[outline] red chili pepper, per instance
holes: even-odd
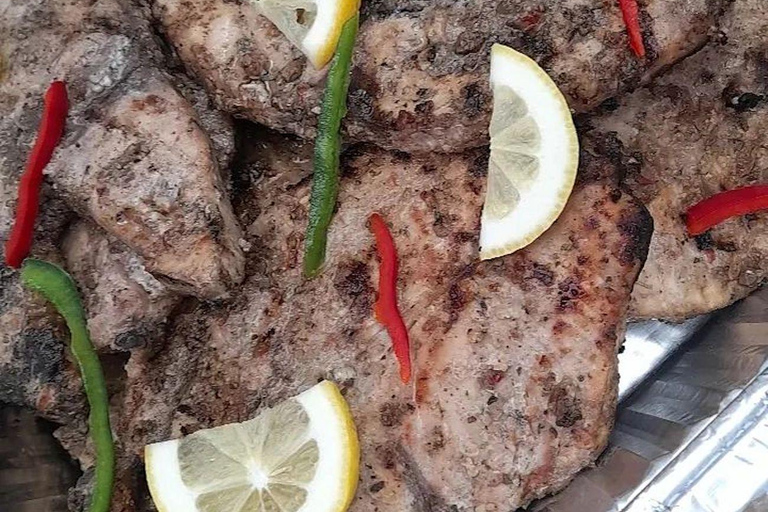
[[[62,136],[68,109],[68,98],[65,83],[61,81],[54,81],[49,87],[44,99],[44,109],[38,132],[38,136],[27,163],[25,171],[21,177],[18,192],[17,214],[10,237],[5,246],[5,259],[8,266],[18,268],[30,250],[34,232],[34,226],[39,207],[39,193],[43,178],[43,170],[51,159],[54,150]]]
[[[701,234],[718,224],[729,218],[756,212],[760,210],[768,209],[768,185],[755,185],[718,193],[704,200],[689,208],[686,214],[686,224],[689,233],[694,236]]]
[[[639,9],[636,0],[619,0],[619,4],[621,9],[625,25],[627,29],[631,47],[636,55],[641,58],[645,56],[645,50],[642,33],[639,22]]]
[[[403,383],[408,383],[411,377],[410,345],[408,333],[399,310],[397,302],[397,286],[398,262],[396,248],[391,234],[385,222],[379,214],[375,213],[370,216],[370,226],[375,238],[377,249],[381,262],[379,272],[379,292],[374,308],[376,318],[387,330],[391,339],[396,357],[400,366],[400,376]]]

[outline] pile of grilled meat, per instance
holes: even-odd
[[[681,216],[688,206],[719,191],[768,180],[768,22],[762,0],[647,0],[640,6],[647,56],[639,60],[629,49],[617,2],[518,0],[365,0],[348,104],[339,206],[331,227],[326,268],[319,279],[304,281],[300,267],[308,204],[312,143],[324,78],[247,0],[31,0],[0,3],[0,240],[7,238],[15,209],[18,180],[39,119],[43,92],[52,79],[67,80],[71,105],[65,137],[48,168],[33,254],[63,265],[81,285],[91,333],[107,373],[119,466],[113,511],[153,511],[143,479],[143,445],[229,422],[239,421],[326,378],[337,382],[351,406],[362,442],[361,482],[351,512],[507,512],[561,488],[604,449],[612,426],[617,394],[617,356],[628,320],[652,318],[679,320],[722,307],[758,288],[768,275],[768,214],[733,219],[699,237],[688,237]],[[498,41],[535,58],[561,87],[576,115],[582,150],[577,188],[557,224],[534,244],[515,254],[482,263],[478,258],[478,231],[485,184],[491,95],[488,83],[489,48]],[[20,404],[61,425],[56,436],[86,471],[69,505],[79,511],[92,476],[93,453],[86,436],[87,409],[77,372],[66,350],[67,330],[51,308],[20,285],[18,273],[0,265],[0,402]],[[400,385],[389,339],[372,315],[377,261],[366,219],[376,210],[391,224],[401,260],[400,303],[413,348],[414,384]]]

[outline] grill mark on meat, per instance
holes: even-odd
[[[724,252],[728,252],[732,253],[737,251],[739,249],[734,241],[728,240],[724,240],[716,239],[715,242],[715,247],[719,250]]]
[[[576,312],[578,309],[578,300],[584,296],[584,292],[580,284],[580,280],[576,277],[569,277],[558,284],[558,292],[559,302],[557,307],[559,311],[565,312],[566,311]]]
[[[445,445],[445,436],[443,430],[439,425],[433,428],[430,439],[427,443],[427,452],[431,455],[435,455],[443,449]]]
[[[546,287],[550,287],[554,282],[554,274],[550,268],[546,265],[535,262],[533,262],[532,267],[531,274],[531,278],[537,281]]]
[[[361,9],[361,17],[365,19],[376,16],[381,16],[395,14],[418,13],[430,5],[433,0],[371,0],[362,4]]]
[[[560,427],[568,428],[572,427],[583,418],[581,410],[581,401],[574,393],[572,387],[564,383],[559,383],[553,387],[549,397],[549,407],[554,413],[556,420],[555,424]]]
[[[470,299],[467,294],[462,288],[460,283],[453,283],[450,287],[448,293],[448,305],[449,321],[445,328],[446,333],[451,328],[458,318],[460,311],[466,307]]]
[[[361,319],[370,316],[375,293],[371,281],[372,274],[370,268],[365,262],[358,260],[346,261],[340,263],[334,281],[334,286],[342,300],[348,304],[355,318]]]
[[[484,178],[487,176],[490,153],[489,150],[482,149],[484,150],[479,150],[479,154],[474,158],[471,165],[469,166],[468,170],[472,178],[479,180]],[[479,193],[478,189],[475,193]]]
[[[757,45],[756,49],[747,53],[748,57],[754,64],[756,70],[757,80],[762,89],[768,91],[768,44]]]
[[[638,10],[638,17],[641,29],[643,40],[643,44],[646,52],[645,61],[652,61],[659,58],[660,50],[659,42],[653,31],[653,20],[644,3],[645,2],[637,2]],[[706,19],[701,21],[706,24]]]
[[[167,102],[162,98],[154,94],[149,94],[143,98],[139,98],[132,101],[131,105],[132,109],[139,111],[147,111],[156,114],[161,114],[166,112],[167,108]]]
[[[435,234],[441,238],[446,238],[454,231],[450,228],[454,222],[454,216],[449,212],[442,211],[441,207],[441,203],[438,199],[438,194],[442,191],[436,190],[426,190],[421,192],[420,196],[431,212],[433,217],[432,228]]]
[[[430,374],[428,369],[422,369],[418,371],[415,385],[414,400],[417,405],[427,402],[428,397],[429,384]]]
[[[447,504],[443,497],[439,496],[433,488],[427,481],[414,460],[404,446],[398,443],[393,443],[383,447],[381,457],[386,461],[385,465],[400,474],[402,480],[405,484],[413,498],[412,512],[451,512],[451,508]]]
[[[411,414],[415,411],[415,407],[409,403],[390,401],[382,405],[379,411],[379,420],[382,425],[386,427],[395,427],[399,426],[403,423],[403,419],[405,415]]]
[[[480,114],[483,110],[484,106],[488,100],[488,95],[484,92],[484,88],[481,88],[476,82],[465,86],[463,89],[464,103],[464,111],[468,117],[473,118]]]
[[[632,217],[622,218],[618,224],[619,229],[623,236],[625,245],[621,255],[621,262],[626,265],[631,266],[633,262],[639,260],[643,261],[647,258],[651,237],[653,233],[653,219],[647,209],[643,208],[634,213]]]
[[[427,174],[431,174],[437,171],[437,169],[434,165],[430,164],[423,164],[420,169],[423,173]]]
[[[715,247],[714,239],[713,241],[712,237],[711,232],[706,232],[702,234],[695,236],[694,239],[696,246],[700,251],[704,251],[709,250]]]
[[[13,346],[13,357],[21,365],[3,369],[4,375],[0,382],[0,401],[22,404],[28,400],[25,395],[29,390],[29,383],[38,383],[38,386],[57,382],[61,377],[61,372],[64,362],[64,347],[58,337],[50,330],[29,329],[23,333],[21,341]],[[45,404],[40,404],[41,410],[46,410],[45,405],[51,402],[49,398]]]
[[[723,96],[727,107],[734,109],[736,112],[741,113],[748,111],[753,110],[761,104],[765,100],[765,96],[748,92],[743,92],[730,88],[726,88],[723,92]]]
[[[562,320],[557,320],[553,326],[552,331],[555,336],[558,337],[562,335],[571,328],[570,324]]]
[[[464,245],[475,240],[476,240],[477,234],[472,232],[466,231],[452,232],[452,243],[456,245]]]
[[[588,125],[579,130],[582,135],[582,144],[580,150],[580,159],[579,172],[576,178],[577,184],[602,179],[606,179],[616,182],[628,171],[627,160],[623,152],[623,146],[619,141],[615,134],[609,133],[595,134],[587,123],[583,123]]]
[[[596,344],[597,348],[607,354],[615,353],[616,344],[619,342],[617,329],[615,325],[605,327],[601,337],[597,338]]]
[[[114,343],[115,347],[121,350],[127,351],[141,347],[149,340],[154,338],[154,326],[139,325],[137,327],[121,333],[115,338]]]
[[[373,484],[369,487],[369,491],[373,494],[377,493],[384,489],[386,485],[385,481],[380,481]]]
[[[252,335],[252,340],[254,348],[254,355],[257,357],[263,356],[269,353],[272,343],[274,337],[276,332],[274,328],[270,328],[264,335],[256,334]]]
[[[445,307],[448,314],[448,321],[444,327],[444,332],[448,332],[457,320],[461,312],[472,302],[474,295],[471,290],[467,289],[463,282],[471,278],[476,271],[477,265],[473,263],[464,266],[458,270],[453,280],[448,289],[448,299]],[[439,342],[432,346],[431,351],[436,351],[439,346]],[[455,248],[451,253],[459,253]]]
[[[373,78],[360,68],[354,68],[351,74],[350,87],[350,91],[348,95],[347,104],[350,114],[358,116],[362,119],[371,120],[377,119],[378,112],[375,107],[374,100],[380,93],[380,89]]]
[[[391,153],[393,161],[400,163],[406,163],[410,162],[413,158],[411,154],[403,151],[397,150],[393,150]]]
[[[584,222],[584,226],[586,230],[594,230],[598,228],[599,226],[599,221],[594,217],[588,217]]]

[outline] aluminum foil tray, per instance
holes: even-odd
[[[699,318],[680,325],[646,322],[630,326],[624,351],[620,357],[620,406],[609,448],[594,467],[583,472],[560,494],[531,507],[538,512],[768,512],[768,287],[739,303],[708,318]]]

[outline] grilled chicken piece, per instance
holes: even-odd
[[[217,157],[224,162],[233,149],[231,126],[206,106],[193,86],[158,69],[164,61],[138,8],[125,9],[115,0],[77,0],[65,3],[48,0],[41,2],[15,2],[0,12],[0,63],[0,161],[4,214],[14,210],[17,181],[34,135],[44,91],[53,77],[68,80],[71,106],[66,135],[47,170],[48,179],[73,208],[134,249],[150,271],[169,280],[176,289],[206,297],[223,296],[229,286],[242,280],[244,259],[239,246],[240,233],[219,175]],[[222,135],[210,140],[203,127],[217,127]],[[5,239],[8,225],[3,225],[0,238]]]
[[[73,275],[80,288],[92,341],[101,354],[101,360],[111,393],[119,392],[124,372],[123,367],[128,356],[120,353],[141,347],[151,349],[161,346],[164,321],[180,299],[144,270],[137,255],[89,222],[78,221],[70,228],[64,229],[74,215],[62,202],[47,191],[46,200],[34,246],[35,255],[63,266]],[[80,461],[83,468],[92,468],[94,461],[92,447],[88,442],[87,419],[87,406],[78,372],[68,350],[69,335],[63,320],[41,296],[26,289],[20,284],[19,273],[0,264],[0,404],[14,404],[33,409],[37,414],[61,425],[55,435],[72,456]],[[93,475],[89,470],[81,480],[82,484],[72,494],[76,502],[82,502],[90,491],[89,483]],[[56,246],[63,238],[63,252]],[[82,510],[82,506],[73,506],[70,510]]]
[[[179,299],[144,270],[137,255],[89,222],[79,221],[68,227],[75,216],[62,201],[45,188],[44,201],[34,245],[34,255],[65,267],[78,282],[85,307],[92,341],[100,353],[110,392],[119,391],[127,354],[118,353],[140,347],[150,349],[161,345],[163,322]],[[63,426],[56,431],[56,436],[65,448],[87,469],[93,466],[92,446],[88,445],[87,406],[78,372],[68,350],[69,335],[63,320],[41,296],[24,288],[19,280],[19,273],[0,264],[0,404],[14,404],[32,409],[39,415]],[[92,476],[92,472],[87,472],[83,479],[85,489]],[[0,214],[0,225],[5,225],[9,219]],[[83,500],[82,492],[73,494]]]
[[[248,280],[232,304],[203,306],[178,318],[163,352],[135,351],[128,363],[125,400],[116,406],[116,431],[124,452],[114,511],[144,510],[146,495],[136,484],[143,444],[189,433],[196,429],[250,418],[260,410],[327,378],[338,382],[351,406],[362,444],[362,476],[351,512],[392,511],[512,510],[561,487],[603,450],[612,424],[616,397],[616,353],[623,336],[630,291],[646,253],[650,235],[650,218],[639,204],[606,182],[582,183],[559,222],[537,242],[513,256],[485,262],[478,261],[477,235],[487,157],[485,152],[420,160],[399,154],[359,152],[344,169],[339,209],[331,227],[327,267],[321,277],[306,283],[299,274],[308,195],[306,182],[293,187],[267,172],[242,200],[243,217],[251,245]],[[368,216],[378,210],[390,224],[401,261],[399,281],[401,311],[410,330],[414,364],[414,381],[403,386],[389,339],[372,314],[378,268],[373,239],[366,226]]]
[[[729,220],[705,234],[694,238],[687,235],[682,215],[691,205],[718,192],[751,184],[768,183],[768,100],[768,43],[765,38],[768,28],[764,2],[758,0],[735,0],[723,20],[719,37],[701,52],[681,63],[651,86],[620,100],[617,111],[591,120],[599,133],[600,146],[614,149],[614,158],[634,161],[626,178],[627,185],[649,208],[656,226],[647,263],[633,292],[632,316],[639,318],[660,318],[678,320],[721,308],[750,293],[768,278],[768,213],[759,213]],[[609,143],[613,136],[622,144]]]
[[[66,328],[62,319],[48,306],[43,298],[25,289],[22,285],[18,273],[0,263],[0,403],[8,403],[31,408],[46,418],[63,423],[85,415],[85,404],[77,371],[73,364],[65,355],[65,349],[68,339]],[[63,234],[73,215],[63,202],[51,195],[50,189],[44,188],[42,195],[47,205],[38,218],[39,229],[34,240],[35,255],[58,264],[62,263],[56,243]],[[11,222],[0,208],[0,227]]]
[[[110,351],[125,351],[146,345],[160,336],[166,318],[180,298],[145,269],[139,257],[119,242],[107,236],[105,232],[86,221],[79,221],[69,229],[62,243],[62,251],[68,269],[83,293],[89,331],[97,350]]]
[[[103,354],[125,351],[139,347],[155,347],[159,340],[164,322],[178,298],[144,269],[137,255],[89,222],[77,221],[71,226],[67,225],[76,217],[63,202],[45,189],[45,205],[38,220],[39,229],[34,244],[34,256],[59,264],[68,270],[78,283],[86,310],[89,329],[94,345]],[[40,296],[24,288],[17,272],[0,264],[0,403],[11,403],[35,409],[37,413],[49,419],[65,424],[77,419],[84,405],[78,373],[65,353],[70,339],[63,321],[52,307]],[[104,363],[109,365],[109,356]]]
[[[630,89],[701,46],[726,0],[650,0],[641,3],[641,18],[648,50],[648,60],[639,60],[631,53],[617,2],[552,2],[540,0],[476,0],[471,2],[407,0],[402,1],[363,1],[364,19],[358,41],[346,124],[351,140],[365,141],[400,150],[420,152],[437,151],[453,152],[486,144],[490,113],[489,50],[493,42],[505,43],[533,57],[550,72],[576,111],[586,111],[620,91]],[[202,80],[223,109],[281,131],[312,138],[324,79],[248,1],[230,2],[222,0],[152,0],[153,11],[187,68]]]
[[[239,246],[240,232],[218,171],[215,157],[206,134],[199,126],[194,111],[184,98],[156,71],[139,70],[116,87],[125,89],[114,102],[100,103],[89,124],[67,137],[67,145],[59,150],[47,171],[59,191],[79,212],[91,216],[97,223],[141,254],[148,270],[170,280],[176,289],[210,298],[225,294],[228,286],[240,281],[243,276],[243,256]]]

